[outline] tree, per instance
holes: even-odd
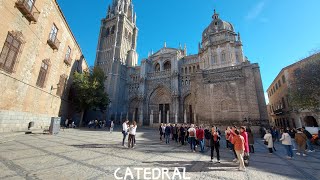
[[[106,78],[103,71],[100,68],[96,67],[91,71],[89,72],[85,72],[81,73],[75,72],[74,77],[73,83],[74,93],[73,101],[77,111],[81,112],[81,115],[80,122],[79,126],[82,126],[83,118],[84,113],[88,110],[92,109],[95,110],[99,110],[103,112],[108,109],[107,108],[110,102],[109,98],[104,88],[104,82]]]
[[[320,101],[320,54],[316,54],[310,57],[311,59],[293,72],[293,79],[290,85],[289,92],[290,104],[294,110],[305,110],[305,109],[314,111],[319,109]]]

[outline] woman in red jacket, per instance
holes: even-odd
[[[246,129],[243,125],[241,128],[240,126],[240,134],[244,139],[245,142],[244,143],[245,150],[244,151],[245,154],[249,155],[249,148],[248,135],[246,131]]]

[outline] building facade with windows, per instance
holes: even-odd
[[[23,130],[27,129],[29,122],[33,121],[36,128],[43,128],[49,125],[51,117],[57,117],[68,118],[73,116],[72,107],[68,98],[69,90],[72,83],[72,75],[74,71],[81,71],[87,69],[88,67],[80,48],[69,27],[59,6],[55,0],[1,0],[0,3],[0,76],[0,131],[10,131]]]
[[[198,54],[187,55],[187,47],[170,48],[165,45],[155,53],[151,52],[147,57],[142,59],[141,65],[137,65],[137,54],[136,50],[138,31],[136,23],[136,17],[131,0],[113,0],[107,11],[106,17],[102,20],[95,64],[103,69],[108,77],[105,84],[108,93],[111,100],[111,104],[106,118],[113,120],[119,124],[123,119],[135,120],[144,125],[156,125],[160,123],[192,123],[205,124],[226,125],[250,123],[255,126],[268,123],[267,111],[264,96],[260,72],[258,64],[251,64],[243,54],[240,34],[236,33],[232,24],[221,19],[218,13],[214,12],[211,23],[203,32]]]
[[[320,60],[320,53],[316,53],[318,54],[313,55],[295,63],[288,66],[282,69],[267,90],[269,102],[268,111],[271,122],[270,122],[273,126],[285,128],[286,127],[296,128],[304,126],[318,127],[320,123],[320,115],[319,113],[306,110],[300,111],[293,110],[290,105],[290,101],[289,97],[290,95],[289,91],[290,85],[294,80],[294,72],[306,63],[311,60]]]

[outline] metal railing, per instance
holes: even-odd
[[[15,5],[20,11],[29,22],[37,22],[40,12],[36,7],[34,4],[34,1],[30,0],[17,0],[15,4]]]

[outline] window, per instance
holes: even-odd
[[[55,24],[53,24],[49,37],[49,38],[52,42],[56,42],[55,41],[57,37],[58,29]]]
[[[22,42],[20,38],[19,37],[18,38],[19,34],[14,35],[13,33],[9,32],[6,39],[0,55],[0,68],[9,73],[12,73],[14,69],[16,62],[17,64],[17,59]],[[21,32],[20,35],[21,36],[22,36]]]
[[[276,83],[275,86],[276,86],[276,90],[278,90],[278,83]]]
[[[27,0],[27,3],[26,4],[29,11],[31,11],[34,5],[34,0]]]
[[[222,52],[221,58],[221,62],[225,62],[226,60],[226,56],[225,52]]]
[[[281,87],[281,83],[279,79],[278,81],[279,89]]]
[[[63,95],[65,87],[67,80],[67,76],[65,75],[61,75],[59,80],[58,87],[56,95],[60,96],[61,97]]]
[[[158,62],[155,66],[155,72],[159,72],[160,70],[160,64]]]
[[[106,32],[106,36],[109,36],[110,34],[110,28],[107,28]]]
[[[45,84],[46,78],[48,73],[49,65],[48,60],[43,60],[45,61],[42,61],[38,77],[36,84],[39,87],[43,88]]]
[[[282,97],[282,107],[285,108],[286,108],[285,99],[286,98]]]
[[[71,64],[71,49],[69,45],[68,47],[66,55],[65,62],[65,63],[70,64]]]
[[[111,34],[114,34],[115,32],[115,26],[112,26],[111,29]]]
[[[282,83],[284,84],[286,81],[284,74],[282,77]]]
[[[216,64],[217,62],[217,56],[214,52],[214,56],[213,54],[211,61],[211,64]]]

